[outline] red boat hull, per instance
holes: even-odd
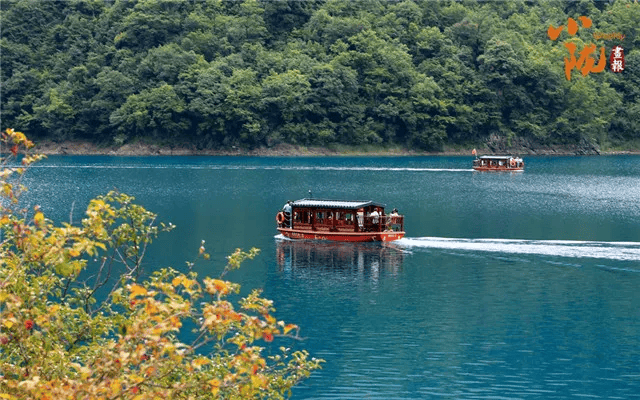
[[[278,231],[286,237],[293,239],[303,239],[324,240],[344,242],[372,242],[376,241],[387,242],[397,240],[405,236],[405,232],[401,231],[367,232],[339,232],[317,231],[310,231],[285,228],[278,228]]]
[[[524,171],[524,167],[519,168],[513,167],[508,167],[502,166],[498,167],[484,166],[477,166],[479,167],[474,166],[473,169],[477,171],[488,171],[509,172],[515,172]]]

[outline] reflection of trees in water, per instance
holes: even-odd
[[[374,279],[378,278],[380,274],[389,274],[394,275],[398,273],[402,266],[404,255],[404,251],[390,243],[350,243],[303,240],[298,241],[290,240],[277,240],[277,261],[280,271],[287,273],[306,271],[322,271],[345,274],[355,274],[363,276],[369,276]]]

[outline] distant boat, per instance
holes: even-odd
[[[302,199],[294,202],[288,202],[276,216],[277,230],[287,238],[296,239],[310,239],[349,242],[392,241],[402,238],[405,234],[404,229],[404,216],[398,215],[396,210],[389,215],[385,214],[385,205],[371,201],[354,201],[311,199]]]
[[[510,156],[481,156],[473,160],[473,169],[479,171],[524,171],[524,162],[522,158]]]

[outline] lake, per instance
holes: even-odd
[[[24,200],[39,205],[50,219],[79,222],[89,200],[114,188],[136,197],[138,203],[159,214],[159,220],[178,227],[157,239],[146,259],[145,269],[168,266],[180,268],[193,259],[203,239],[213,260],[195,266],[200,276],[220,274],[226,256],[236,248],[260,247],[261,254],[227,277],[243,285],[243,293],[259,287],[275,304],[278,318],[300,325],[303,343],[280,342],[288,347],[302,347],[327,363],[293,391],[293,399],[565,399],[586,398],[627,399],[640,397],[640,156],[560,157],[525,157],[526,171],[519,173],[481,173],[470,170],[472,157],[153,157],[51,156],[31,170],[24,181],[31,189]],[[307,197],[309,189],[316,198],[374,200],[405,215],[406,238],[387,244],[348,244],[286,241],[275,230],[275,216],[286,201]]]

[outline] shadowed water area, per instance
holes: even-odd
[[[275,303],[278,318],[298,324],[306,340],[298,344],[285,339],[277,345],[306,348],[312,355],[326,360],[325,366],[293,391],[293,399],[569,399],[582,398],[631,399],[640,397],[640,176],[640,156],[568,157],[527,157],[524,173],[480,173],[470,170],[472,157],[159,157],[51,156],[28,172],[26,202],[40,205],[47,216],[55,220],[79,222],[90,198],[115,188],[136,197],[138,203],[159,214],[159,220],[177,225],[176,230],[157,239],[144,262],[147,270],[167,266],[181,267],[194,258],[203,239],[213,261],[195,266],[200,275],[218,276],[226,256],[236,248],[260,247],[262,254],[228,276],[243,285],[243,293],[258,287]],[[275,229],[275,214],[286,201],[307,197],[309,189],[318,198],[372,200],[381,202],[405,215],[406,238],[387,244],[347,244],[284,240]]]

